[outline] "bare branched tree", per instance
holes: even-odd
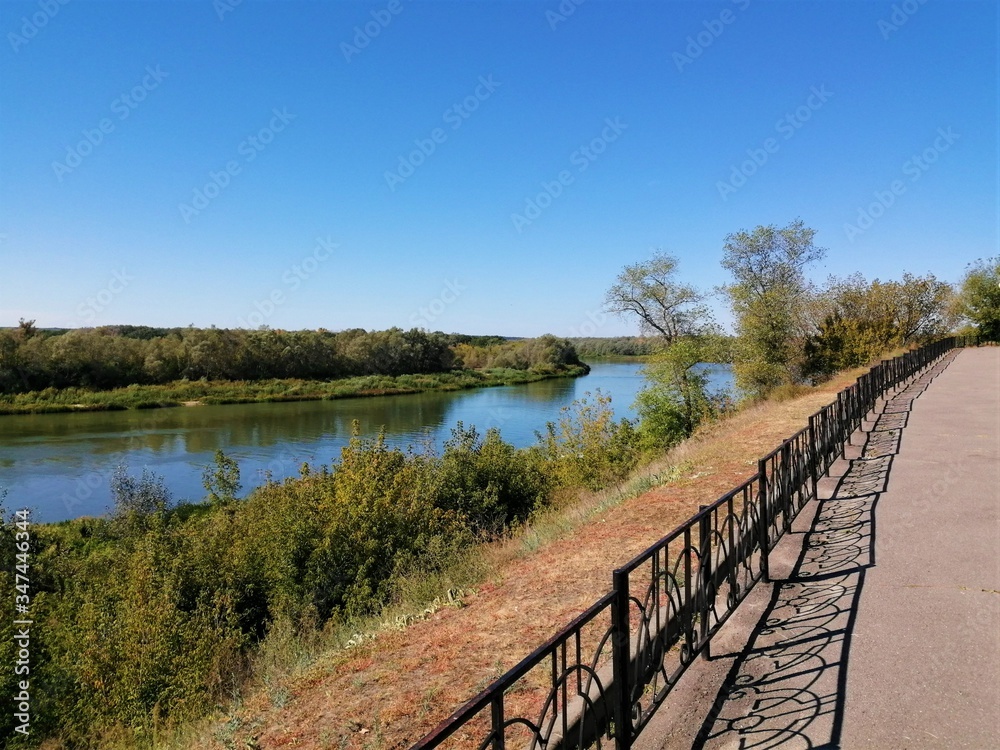
[[[626,318],[634,316],[638,318],[642,334],[661,336],[666,344],[671,344],[680,337],[699,333],[710,319],[709,309],[705,303],[705,296],[696,289],[677,280],[678,259],[658,250],[650,260],[625,267],[606,294],[605,307],[608,311]]]

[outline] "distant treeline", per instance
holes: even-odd
[[[662,340],[657,337],[624,337],[576,337],[567,339],[581,358],[628,356],[650,356],[658,352],[663,346]],[[717,343],[713,349],[719,362],[731,362],[731,352],[732,336],[715,336]]]
[[[54,331],[35,328],[33,321],[22,321],[18,327],[0,330],[0,394],[78,387],[104,390],[132,385],[158,385],[183,380],[215,380],[248,381],[289,378],[322,380],[374,375],[397,375],[445,372],[463,368],[508,368],[554,371],[564,366],[580,364],[577,354],[570,342],[551,336],[513,341],[497,336],[473,336],[393,328],[382,332],[353,329],[337,332],[321,329],[304,331],[180,328],[165,329],[140,326],[112,326]]]
[[[647,356],[653,354],[656,350],[658,343],[655,339],[648,337],[577,337],[568,339],[581,357],[640,356]]]

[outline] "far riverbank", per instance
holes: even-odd
[[[421,393],[433,391],[454,391],[486,387],[527,384],[552,378],[577,377],[587,374],[591,369],[586,364],[524,370],[504,368],[454,370],[449,372],[392,376],[367,376],[330,380],[273,379],[256,381],[178,381],[162,385],[137,385],[107,390],[95,390],[80,388],[53,389],[0,396],[0,415],[55,413],[163,408],[186,406],[309,401]]]

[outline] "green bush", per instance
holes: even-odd
[[[482,438],[473,426],[466,429],[460,421],[445,446],[443,454],[437,465],[437,504],[442,508],[459,513],[473,532],[488,536],[496,535],[515,523],[523,521],[536,509],[545,503],[549,487],[549,478],[537,452],[519,450],[503,441],[497,428],[488,430]]]
[[[615,423],[610,398],[598,390],[594,395],[588,394],[568,407],[564,407],[558,423],[547,423],[545,435],[539,435],[543,454],[548,462],[554,481],[561,486],[582,486],[592,490],[599,489],[625,476],[639,461],[639,438],[634,423],[624,418]]]

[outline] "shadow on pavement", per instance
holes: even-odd
[[[787,578],[774,580],[774,592],[745,649],[739,653],[697,737],[694,748],[738,747],[743,748],[805,748],[831,750],[839,748],[851,637],[867,570],[875,565],[875,511],[880,495],[885,491],[894,456],[899,452],[900,439],[914,401],[955,357],[952,352],[889,398],[866,434],[859,457],[851,459],[828,499],[821,499],[798,560]]]

